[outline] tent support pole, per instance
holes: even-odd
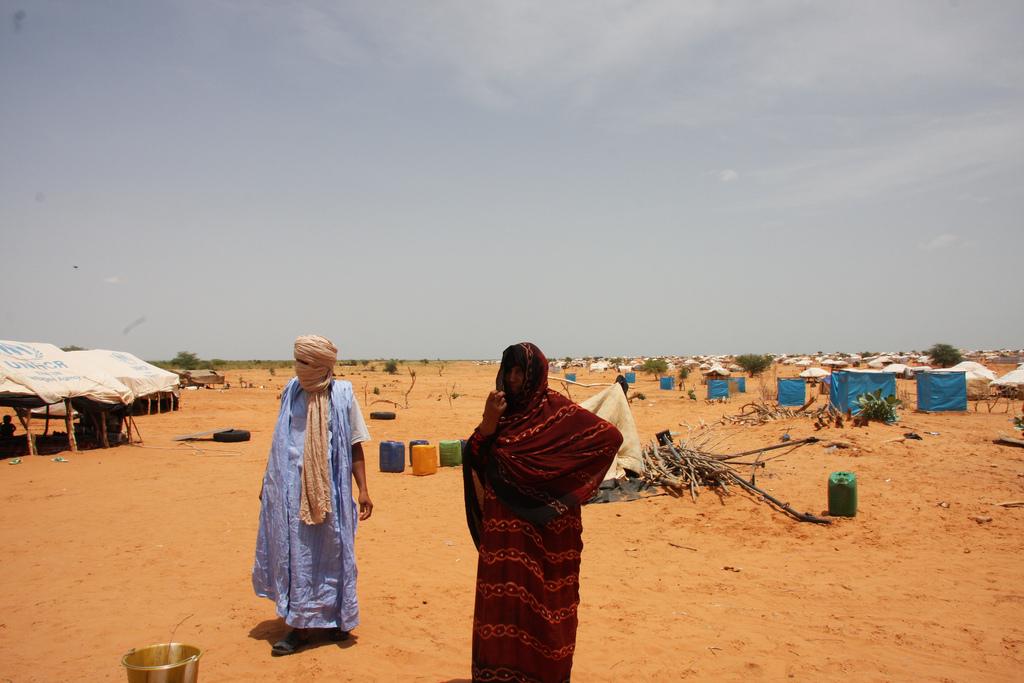
[[[26,438],[28,447],[29,455],[38,455],[35,438],[31,431],[32,414],[30,410],[26,412],[26,418],[22,420],[26,430]]]
[[[70,399],[65,399],[64,402],[66,415],[65,418],[66,429],[68,438],[69,448],[72,452],[77,452],[77,444],[74,432],[74,428],[73,411]]]
[[[101,411],[98,415],[97,420],[100,427],[100,437],[102,446],[104,449],[109,448],[109,441],[107,431],[107,411]]]

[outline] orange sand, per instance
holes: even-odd
[[[70,462],[54,463],[51,456],[27,457],[16,467],[0,461],[2,580],[0,591],[0,681],[124,681],[119,657],[130,648],[166,640],[182,618],[175,639],[203,647],[201,681],[467,680],[476,555],[464,523],[459,469],[421,478],[377,472],[378,441],[466,437],[476,424],[496,367],[452,362],[440,376],[438,364],[411,363],[419,379],[397,421],[369,421],[374,441],[367,448],[370,491],[377,508],[357,534],[362,622],[347,644],[324,643],[292,657],[270,658],[270,644],[285,632],[269,601],[254,597],[249,579],[258,513],[257,498],[285,371],[271,378],[265,370],[229,372],[268,388],[183,392],[181,412],[136,418],[146,445],[63,454]],[[828,472],[853,469],[859,479],[860,514],[827,527],[799,523],[741,494],[721,499],[706,490],[697,501],[664,497],[584,508],[585,544],[575,680],[776,680],[1009,681],[1024,677],[1024,571],[1021,556],[1024,509],[1002,508],[993,503],[1024,499],[1024,449],[996,446],[993,437],[1011,431],[1010,414],[981,412],[932,416],[902,410],[900,425],[823,430],[818,436],[854,441],[858,451],[806,446],[770,463],[757,482],[801,510],[824,511]],[[653,379],[640,377],[637,388],[649,397],[633,406],[642,440],[658,431],[738,412],[746,396],[721,406],[689,401],[684,393],[659,391]],[[808,419],[795,419],[757,427],[718,429],[730,437],[723,450],[773,444],[787,429],[794,439],[814,434]],[[401,401],[410,377],[345,368],[367,415],[374,385],[385,399]],[[250,429],[252,442],[177,444],[170,437],[220,427]],[[924,435],[924,441],[891,442],[909,429]],[[579,381],[610,381],[613,374],[592,375],[580,370]],[[577,401],[595,390],[573,388]],[[453,382],[460,397],[448,404]],[[980,525],[974,515],[994,518]]]

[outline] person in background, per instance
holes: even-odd
[[[274,600],[277,613],[290,628],[285,637],[272,646],[272,656],[292,655],[310,642],[317,630],[336,641],[344,640],[359,621],[356,582],[357,573],[354,546],[357,521],[369,520],[373,509],[367,485],[362,444],[370,438],[350,382],[332,378],[338,350],[329,340],[319,336],[300,336],[294,346],[296,376],[284,388],[261,493],[261,506],[252,581],[256,595]],[[358,487],[358,506],[353,498],[352,479]]]
[[[0,438],[10,438],[14,436],[16,428],[12,421],[11,415],[4,415],[3,417],[2,424],[0,424]]]

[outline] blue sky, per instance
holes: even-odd
[[[530,338],[553,356],[912,349],[939,341],[984,348],[1024,345],[1024,288],[1019,277],[1024,238],[1024,5],[1018,2],[256,2],[0,1],[0,230],[6,285],[0,307],[0,338],[126,350],[153,360],[187,349],[209,358],[285,358],[296,334],[321,333],[336,341],[344,357],[495,357],[507,343]]]

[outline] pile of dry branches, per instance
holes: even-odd
[[[765,463],[761,459],[764,452],[780,448],[794,449],[807,443],[818,442],[815,437],[732,454],[712,454],[701,449],[713,438],[709,433],[695,440],[674,443],[667,432],[661,432],[658,436],[658,441],[643,448],[643,457],[646,470],[644,477],[648,484],[664,487],[671,495],[681,496],[688,492],[695,501],[701,487],[713,488],[721,495],[729,495],[733,486],[769,503],[779,510],[798,520],[829,525],[829,520],[807,513],[800,513],[756,486],[753,474],[749,481],[739,474],[733,465],[749,465],[755,467],[764,467]],[[737,458],[751,455],[757,456],[752,462],[739,462]]]
[[[813,398],[808,403],[798,408],[783,407],[776,404],[761,401],[749,403],[743,406],[738,414],[726,415],[721,418],[720,423],[724,425],[734,425],[755,426],[764,424],[770,421],[806,416],[818,421],[829,414],[829,407],[827,403],[814,410],[807,410],[814,402]]]

